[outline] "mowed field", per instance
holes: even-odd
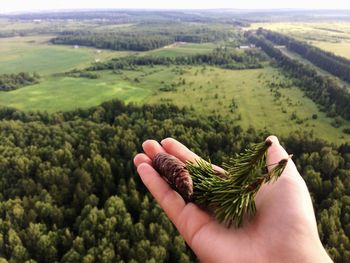
[[[130,52],[121,52],[105,50],[99,50],[92,48],[83,47],[75,48],[73,46],[53,45],[47,42],[55,36],[31,36],[29,37],[0,38],[0,74],[8,73],[29,72],[36,72],[41,75],[45,75],[67,71],[76,68],[83,68],[88,66],[95,61],[103,61],[115,57],[128,55]]]
[[[49,112],[66,111],[81,108],[86,108],[97,105],[105,101],[117,98],[129,102],[140,102],[150,94],[150,90],[141,88],[131,84],[129,82],[117,79],[112,72],[101,72],[101,78],[97,79],[76,78],[66,77],[48,77],[42,82],[38,84],[8,92],[0,92],[0,105],[11,107],[27,111],[45,111]]]
[[[325,50],[350,59],[350,22],[302,22],[285,22],[281,23],[277,22],[275,23],[255,23],[251,25],[250,29],[256,29],[260,27],[289,35],[298,39],[306,41],[311,44]]]

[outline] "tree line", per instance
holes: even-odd
[[[120,50],[145,51],[156,49],[170,44],[174,42],[172,39],[166,36],[136,36],[108,34],[100,33],[102,34],[76,34],[60,36],[52,39],[51,42],[54,44],[77,45],[94,47],[103,49]]]
[[[115,69],[132,69],[136,66],[157,65],[208,65],[217,66],[228,69],[251,69],[263,67],[262,62],[266,61],[268,57],[258,50],[247,50],[240,52],[231,49],[223,48],[216,48],[213,52],[206,54],[201,54],[184,56],[170,57],[144,56],[129,56],[120,58],[116,58],[105,62],[94,63],[93,65],[87,69],[92,71],[96,70]]]
[[[250,143],[263,140],[269,131],[260,132],[251,128],[244,130],[234,122],[214,115],[203,118],[196,115],[188,108],[179,108],[170,104],[136,106],[132,104],[126,105],[119,101],[111,101],[90,109],[49,114],[44,112],[26,113],[10,108],[0,109],[0,198],[0,262],[196,262],[195,258],[175,229],[145,188],[137,175],[132,162],[133,156],[140,151],[142,142],[150,137],[159,140],[171,136],[186,144],[199,155],[209,157],[214,163],[221,164],[226,157],[242,150]],[[312,194],[320,233],[323,244],[336,262],[349,262],[350,256],[350,143],[337,146],[315,138],[311,134],[291,130],[291,135],[281,139],[289,152],[294,154],[296,163]]]
[[[297,40],[279,33],[263,29],[259,29],[258,34],[262,35],[269,40],[279,45],[284,45],[292,51],[297,53],[317,66],[326,71],[346,81],[350,82],[350,60],[345,58],[323,50],[319,48]]]
[[[223,25],[223,28],[215,26],[203,24],[192,25],[190,26],[180,22],[161,21],[157,23],[155,22],[146,20],[133,26],[127,27],[121,27],[116,29],[96,30],[68,30],[62,32],[50,41],[54,44],[92,46],[96,48],[118,50],[147,51],[162,47],[177,42],[204,43],[211,42],[226,41],[238,33],[233,29],[228,29],[228,25]]]
[[[40,76],[36,73],[31,74],[26,72],[21,72],[17,74],[4,74],[0,75],[0,91],[9,91],[24,87],[25,86],[31,85],[35,84],[39,82]]]
[[[277,62],[278,66],[281,67],[288,76],[292,78],[295,85],[303,89],[308,97],[323,107],[323,110],[328,112],[329,115],[337,114],[350,121],[350,93],[344,88],[339,86],[339,84],[333,80],[331,78],[319,75],[316,70],[309,66],[301,63],[284,55],[279,49],[275,48],[273,43],[265,38],[263,34],[255,34],[251,32],[246,34],[246,36],[250,42],[255,44],[258,46]]]

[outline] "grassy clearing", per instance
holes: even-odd
[[[197,67],[188,69],[185,74],[172,81],[177,83],[181,78],[186,80],[187,84],[180,88],[175,92],[161,92],[149,99],[152,102],[163,101],[170,101],[181,106],[193,106],[195,110],[201,113],[216,113],[229,118],[234,119],[245,128],[252,126],[259,129],[268,129],[269,131],[278,135],[285,135],[296,130],[313,130],[316,136],[322,138],[332,141],[338,142],[350,139],[348,135],[343,134],[342,129],[337,129],[331,126],[332,119],[327,118],[325,114],[319,111],[315,103],[303,96],[303,92],[296,88],[284,89],[280,89],[281,96],[279,100],[274,99],[274,94],[264,82],[271,81],[275,78],[283,79],[276,69],[270,68],[251,70],[244,70],[238,71],[213,68],[202,69]],[[237,104],[238,108],[231,110],[232,99]],[[350,127],[350,122],[345,122],[343,128]],[[317,120],[312,119],[312,114],[317,114]],[[302,121],[302,124],[296,124],[297,120]],[[296,115],[296,119],[292,120],[292,115]]]
[[[84,47],[80,47],[77,49],[71,46],[50,45],[47,41],[54,36],[32,36],[30,37],[24,37],[4,38],[0,39],[0,74],[7,73],[17,73],[22,71],[29,72],[33,72],[35,71],[42,75],[46,75],[66,71],[75,68],[82,68],[87,66],[96,61],[96,60],[101,61],[109,59],[113,57],[124,56],[129,54],[129,52],[122,52],[102,50],[98,51],[97,49]]]
[[[36,85],[29,86],[24,88],[9,92],[0,92],[0,105],[13,107],[27,111],[36,111],[36,110],[52,112],[72,110],[78,108],[86,108],[97,105],[107,100],[118,98],[128,102],[137,102],[141,101],[146,97],[150,95],[150,91],[136,86],[127,81],[120,80],[116,80],[115,75],[110,72],[103,72],[101,79],[94,80],[81,78],[59,77],[50,77],[43,82]]]
[[[244,128],[253,127],[259,129],[267,129],[272,133],[281,136],[297,130],[313,130],[316,136],[334,142],[344,142],[350,138],[342,132],[343,127],[350,127],[350,123],[345,121],[341,128],[335,128],[331,125],[332,119],[326,117],[310,99],[306,98],[298,88],[282,88],[278,90],[281,95],[279,99],[275,98],[275,92],[270,90],[266,82],[285,81],[276,69],[270,67],[252,70],[227,70],[211,67],[177,67],[173,66],[165,67],[157,66],[155,67],[141,67],[132,71],[122,71],[115,73],[108,71],[102,72],[101,78],[94,80],[79,78],[56,78],[50,77],[40,84],[31,86],[14,91],[0,93],[0,105],[15,107],[24,110],[46,110],[50,112],[69,110],[80,107],[85,108],[97,105],[103,101],[118,98],[127,102],[148,103],[170,102],[180,106],[193,107],[196,112],[204,117],[209,114],[219,114],[227,119],[234,120]],[[170,87],[175,86],[175,91],[164,92],[159,89],[165,87]],[[312,119],[312,114],[317,114],[317,119]],[[232,107],[233,100],[237,108]]]

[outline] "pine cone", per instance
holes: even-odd
[[[175,157],[169,154],[165,153],[158,153],[153,160],[153,166],[162,177],[167,181],[169,185],[181,195],[186,202],[190,202],[192,200],[193,190],[193,184],[192,179],[187,169],[185,164]]]

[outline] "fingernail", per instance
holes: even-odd
[[[269,136],[266,140],[269,140],[276,145],[280,145],[279,141],[277,137],[273,135]]]

